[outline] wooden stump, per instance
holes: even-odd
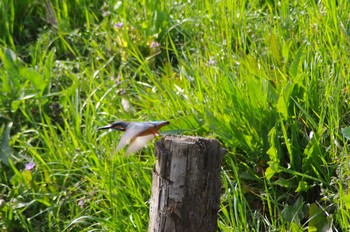
[[[155,153],[157,161],[153,171],[152,193],[150,203],[150,219],[148,232],[196,232],[217,231],[217,212],[219,209],[221,187],[220,178],[220,169],[224,150],[217,140],[198,137],[182,136],[165,136],[155,145]]]

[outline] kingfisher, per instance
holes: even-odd
[[[118,121],[109,125],[97,128],[99,129],[97,130],[112,129],[117,130],[125,132],[120,141],[117,147],[117,151],[121,149],[127,145],[129,145],[125,155],[136,152],[140,150],[147,145],[148,142],[152,140],[155,136],[159,135],[159,131],[161,127],[171,124],[169,121],[160,121],[140,122],[136,122]]]

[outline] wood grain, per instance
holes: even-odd
[[[157,160],[153,171],[152,184],[152,193],[150,203],[150,220],[148,232],[173,232],[199,231],[201,232],[217,230],[217,211],[219,210],[220,192],[221,188],[220,177],[221,164],[224,151],[217,140],[198,137],[186,136],[165,136],[155,145],[155,153]]]

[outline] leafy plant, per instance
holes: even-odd
[[[29,231],[102,230],[143,231],[147,229],[152,167],[155,161],[152,155],[152,145],[135,156],[125,157],[114,150],[120,135],[116,133],[100,133],[95,129],[99,126],[118,119],[138,121],[167,119],[171,121],[168,133],[174,133],[216,137],[228,151],[222,169],[223,191],[218,223],[221,231],[296,231],[349,230],[349,158],[348,154],[349,126],[349,78],[347,72],[349,53],[349,5],[347,1],[297,2],[279,1],[201,1],[193,2],[171,1],[111,1],[0,1],[1,48],[0,53],[0,113],[1,133],[0,156],[1,162],[0,225],[3,230],[13,231],[24,230]]]

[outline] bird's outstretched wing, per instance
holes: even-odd
[[[146,130],[149,126],[148,124],[140,123],[132,123],[127,129],[121,139],[117,147],[117,151],[130,144],[131,145],[137,140],[137,136],[139,135]],[[151,140],[153,138],[151,138],[147,140],[147,142]],[[147,137],[148,135],[146,136],[141,136],[143,137]],[[141,144],[141,140],[139,143]],[[133,142],[132,143],[132,144],[129,143]],[[130,149],[129,147],[128,151]],[[154,135],[153,136],[154,138]]]
[[[152,140],[155,136],[154,134],[148,134],[150,135],[136,137],[129,145],[129,146],[126,152],[126,155],[130,155],[128,154],[132,153],[136,152],[140,150],[147,145],[148,142]]]

